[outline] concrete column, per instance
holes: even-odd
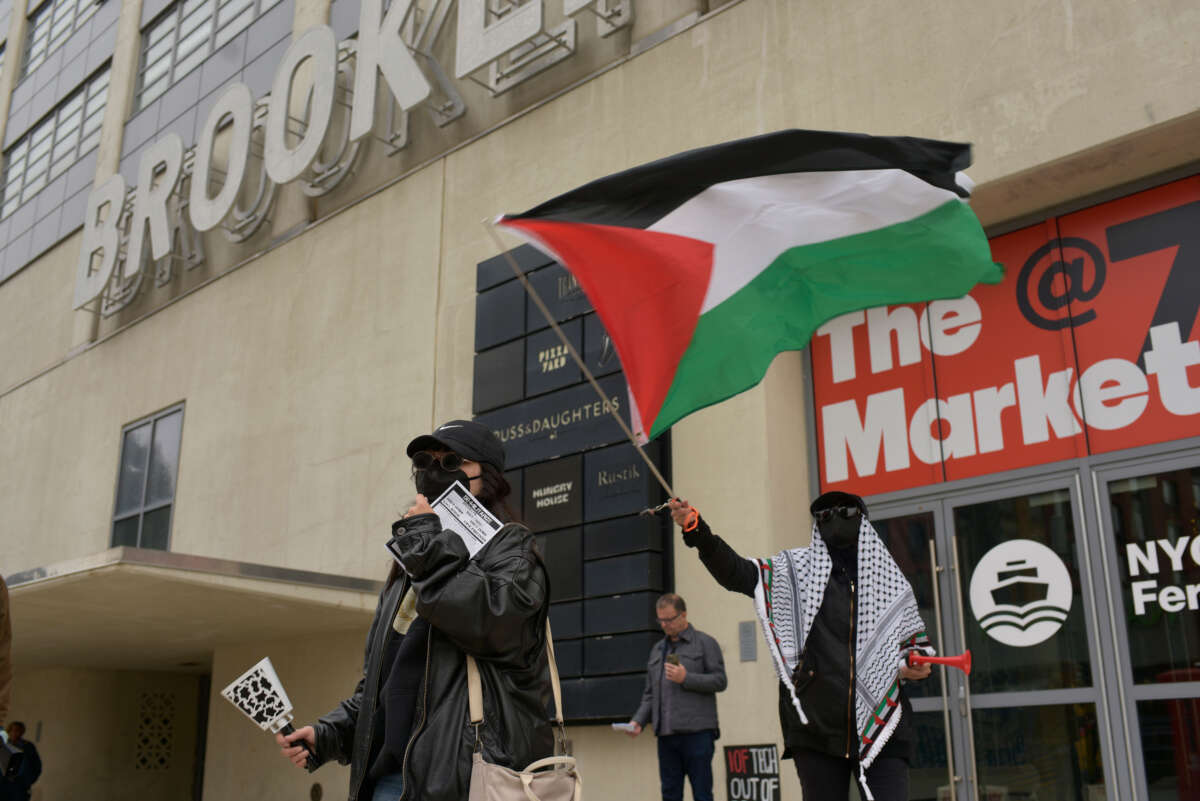
[[[27,0],[14,0],[7,35],[4,57],[5,65],[0,74],[0,142],[2,142],[6,132],[12,92],[17,83],[16,79],[20,71],[19,66],[24,54],[27,25]]]
[[[119,170],[125,123],[130,113],[136,83],[140,44],[141,0],[123,0],[118,21],[117,38],[110,69],[110,80],[97,155],[97,167],[93,184],[100,184]],[[74,313],[72,344],[73,351],[95,341],[99,331],[99,313],[84,309]]]

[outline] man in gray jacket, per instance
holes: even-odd
[[[663,640],[653,646],[649,655],[646,683],[640,706],[630,722],[630,736],[637,737],[647,722],[652,723],[657,739],[662,799],[666,801],[682,801],[684,775],[688,776],[695,801],[713,801],[712,763],[715,740],[719,735],[715,694],[725,689],[727,685],[722,653],[715,639],[688,624],[685,600],[670,592],[660,597],[656,605],[656,615],[665,635]]]

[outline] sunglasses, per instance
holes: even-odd
[[[820,510],[814,514],[815,520],[819,523],[823,523],[829,521],[836,515],[844,519],[850,519],[862,513],[858,506],[839,506],[827,508]]]
[[[455,453],[449,452],[437,457],[432,453],[425,451],[419,451],[412,456],[412,466],[418,470],[426,470],[431,468],[437,461],[441,466],[446,472],[454,472],[460,469],[464,462],[464,458]]]

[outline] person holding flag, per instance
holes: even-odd
[[[919,680],[930,676],[930,665],[908,666],[907,657],[912,651],[933,654],[910,584],[868,521],[866,505],[858,495],[831,491],[818,497],[810,507],[814,522],[809,546],[785,550],[768,559],[745,559],[711,529],[686,501],[670,500],[671,515],[682,528],[685,545],[697,549],[702,563],[723,588],[751,596],[779,678],[779,716],[785,744],[784,756],[794,759],[805,801],[846,801],[851,777],[856,775],[865,798],[877,801],[908,801],[908,766],[913,754],[912,710],[900,680]]]
[[[617,350],[630,391],[629,422],[611,411],[669,497],[678,497],[640,447],[685,416],[756,386],[777,354],[806,347],[818,327],[839,315],[879,306],[961,297],[979,283],[999,283],[1004,275],[969,204],[970,145],[926,139],[805,130],[785,130],[688,151],[592,181],[519,214],[498,217],[494,225],[517,233],[564,264],[586,293]],[[932,652],[909,584],[874,531],[859,497],[839,492],[816,499],[811,544],[757,560],[744,559],[710,530],[686,502],[671,500],[671,512],[715,578],[726,588],[753,596],[781,683],[781,719],[808,801],[845,799],[854,768],[867,801],[897,801],[907,796],[906,744],[911,728],[899,680],[927,677],[929,667],[907,668],[907,652]],[[510,266],[601,398],[605,395],[510,254]]]

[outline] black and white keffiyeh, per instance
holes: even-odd
[[[911,650],[934,654],[910,584],[867,518],[863,515],[858,537],[858,562],[855,667],[856,721],[860,737],[859,763],[862,771],[870,766],[897,727],[902,713],[899,703],[899,671]],[[785,550],[768,559],[755,560],[760,571],[755,593],[755,606],[778,676],[786,687],[803,723],[808,722],[791,679],[822,601],[832,569],[831,556],[814,522],[810,546]]]

